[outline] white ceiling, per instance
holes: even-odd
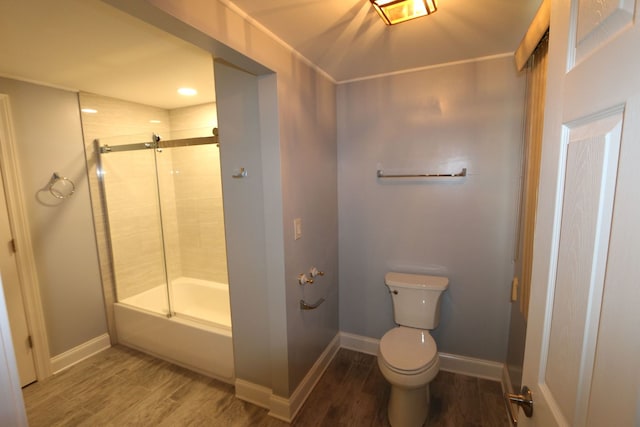
[[[514,52],[527,29],[542,0],[437,0],[438,10],[434,14],[393,26],[386,26],[373,9],[368,0],[231,0],[240,8],[339,82],[405,70]]]
[[[0,0],[0,76],[7,76],[90,92],[165,108],[172,108],[209,102],[215,99],[211,55],[199,49],[96,0]],[[542,0],[438,0],[439,10],[433,15],[390,27],[385,26],[366,0],[232,0],[239,8],[337,81],[341,82],[404,70],[514,52]],[[176,96],[176,89],[182,86],[196,87],[200,93],[196,99]]]
[[[8,76],[75,90],[80,90],[168,109],[214,101],[213,62],[210,54],[181,40],[97,0],[0,0],[0,76]],[[177,95],[177,89],[184,86],[196,88],[200,92],[194,98]]]

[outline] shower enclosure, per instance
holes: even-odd
[[[216,135],[211,136],[165,140],[155,135],[100,138],[95,141],[103,200],[106,210],[116,297],[114,308],[115,322],[119,342],[226,381],[233,380],[233,360],[222,198],[219,151]]]

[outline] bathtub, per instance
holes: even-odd
[[[234,367],[228,285],[191,278],[180,278],[175,280],[172,287],[173,315],[169,316],[167,305],[166,287],[161,285],[139,294],[122,300],[114,305],[115,324],[119,343],[142,351],[184,367],[228,383],[234,383]]]

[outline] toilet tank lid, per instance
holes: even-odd
[[[389,272],[385,276],[385,283],[390,286],[409,288],[420,288],[434,290],[446,290],[448,286],[449,280],[445,277],[416,274]]]

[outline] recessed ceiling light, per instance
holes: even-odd
[[[98,110],[90,108],[82,108],[81,110],[83,113],[94,114],[98,113]]]
[[[182,87],[184,88],[179,88],[178,91],[179,94],[185,96],[193,96],[197,94],[197,90],[192,88]]]
[[[162,120],[153,119],[148,121],[150,122],[149,123],[157,124],[162,122],[160,121]]]

